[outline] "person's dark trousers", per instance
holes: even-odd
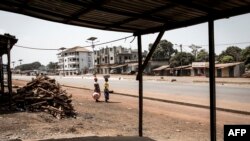
[[[104,91],[105,101],[106,102],[108,102],[109,98],[109,92],[108,91]]]

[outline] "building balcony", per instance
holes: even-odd
[[[79,64],[79,61],[73,61],[71,62],[67,62],[67,64]]]

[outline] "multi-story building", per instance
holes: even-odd
[[[93,52],[88,50],[88,49],[78,46],[72,48],[70,48],[58,54],[59,63],[58,61],[59,69],[59,74],[72,75],[76,75],[88,73],[88,72],[92,67],[93,69]]]
[[[97,73],[105,74],[109,74],[112,69],[116,71],[116,73],[124,73],[129,70],[131,71],[131,69],[129,69],[129,66],[135,66],[134,64],[137,62],[138,62],[138,51],[130,48],[126,48],[119,46],[117,47],[115,46],[113,47],[108,48],[110,47],[103,48],[99,50],[94,51],[95,65],[95,69]],[[143,57],[144,57],[148,54],[147,53],[145,50],[143,53]],[[135,68],[135,69],[137,68],[133,67],[131,68]]]

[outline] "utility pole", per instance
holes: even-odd
[[[195,44],[193,44],[188,47],[192,49],[192,53],[194,54],[196,60],[197,56],[198,49],[202,48],[202,47],[194,45]]]
[[[23,60],[21,59],[17,60],[20,62],[20,67],[21,65]]]
[[[180,72],[180,76],[182,76],[182,44],[178,45],[179,44],[174,44],[180,47],[181,55],[180,53],[181,58],[180,61],[181,65]]]
[[[91,43],[91,46],[93,50],[93,74],[95,75],[96,74],[95,67],[95,56],[94,51],[95,45],[93,44],[98,42],[99,41],[93,42],[98,38],[96,37],[91,37],[89,38],[88,38],[86,42]]]
[[[20,62],[20,74],[22,75],[21,69],[21,65],[23,60],[21,59],[17,60]]]
[[[63,76],[65,77],[64,64],[64,59],[63,50],[67,49],[64,47],[62,47],[58,49],[62,50],[61,51],[61,55],[63,62]]]
[[[14,67],[15,61],[12,61],[13,67],[13,71],[14,69]]]
[[[181,56],[181,70],[180,73],[181,71],[180,76],[182,76],[182,44],[180,44]]]

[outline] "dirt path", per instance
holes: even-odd
[[[130,97],[115,95],[111,95],[111,102],[109,103],[101,102],[97,103],[92,100],[91,95],[92,92],[87,90],[74,89],[70,88],[64,88],[73,95],[73,103],[78,115],[76,119],[71,118],[59,120],[45,113],[29,113],[25,112],[9,113],[0,113],[0,140],[2,141],[13,139],[29,139],[31,140],[38,139],[74,137],[87,136],[138,136],[138,99]],[[144,136],[147,136],[155,140],[166,141],[166,140],[173,141],[178,141],[182,140],[189,141],[209,141],[209,111],[204,109],[182,106],[147,100],[144,100],[144,122],[143,126]],[[250,117],[241,115],[218,112],[217,125],[218,141],[223,141],[223,124],[250,124]],[[24,85],[24,81],[16,81],[15,84]]]

